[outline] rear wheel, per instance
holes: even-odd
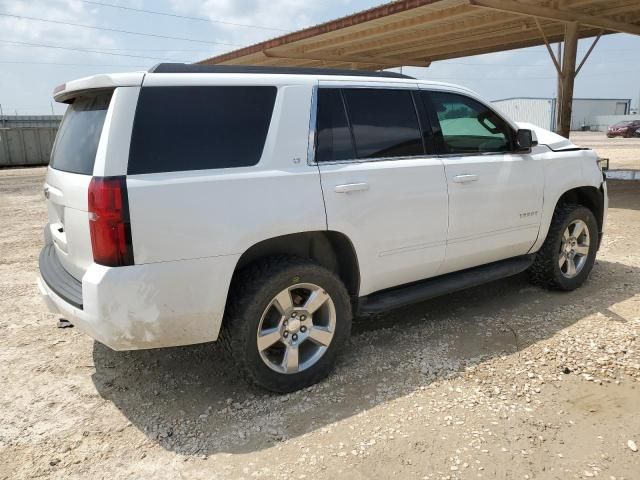
[[[545,241],[528,272],[532,283],[549,288],[564,290],[572,290],[580,286],[587,278],[594,264],[598,245],[598,228],[595,216],[589,209],[580,205],[570,204],[557,206]]]
[[[307,260],[288,257],[278,257],[257,263],[241,272],[233,283],[223,334],[223,338],[234,359],[255,383],[269,390],[280,392],[291,392],[313,384],[327,375],[333,367],[338,353],[349,335],[351,326],[351,308],[348,294],[343,284],[336,275],[322,267]]]

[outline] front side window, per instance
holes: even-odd
[[[128,169],[128,174],[138,174],[251,166],[257,164],[261,157],[269,128],[277,91],[274,86],[191,86],[187,87],[143,87],[140,94],[133,128]]]
[[[511,129],[507,123],[489,108],[474,99],[458,94],[446,92],[432,92],[424,95],[430,95],[432,104],[437,113],[447,153],[456,154],[494,152],[505,152],[511,150]]]
[[[352,129],[357,157],[361,159],[375,158],[402,157],[424,155],[424,146],[413,99],[410,90],[392,89],[344,89],[343,93]]]

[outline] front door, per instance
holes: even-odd
[[[431,128],[426,125],[416,86],[412,89],[396,85],[376,85],[372,88],[326,85],[321,83],[318,93],[317,137],[315,158],[319,167],[326,208],[328,229],[344,233],[351,239],[357,252],[361,276],[360,295],[433,276],[437,273],[444,259],[447,225],[447,189],[443,162],[436,156],[429,153],[429,139],[425,140],[422,134],[431,135]]]
[[[456,271],[520,255],[526,254],[533,245],[538,235],[542,210],[544,177],[542,160],[532,153],[518,153],[513,150],[514,129],[507,122],[480,101],[462,94],[442,91],[423,93],[426,98],[426,105],[437,118],[433,122],[439,124],[440,132],[435,133],[441,141],[442,157],[445,168],[449,198],[449,222],[445,260],[441,273]]]

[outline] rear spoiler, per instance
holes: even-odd
[[[141,86],[146,72],[132,72],[130,73],[102,74],[82,78],[59,85],[53,90],[53,96],[56,102],[67,103],[75,97],[81,92],[96,89],[112,89],[117,87],[134,86]]]

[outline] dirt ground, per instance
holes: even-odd
[[[594,149],[603,158],[610,158],[610,169],[625,169],[640,170],[640,138],[622,138],[618,137],[609,139],[604,132],[571,132],[570,139],[577,145]]]
[[[0,170],[0,300],[0,478],[74,478],[331,479],[340,478],[457,479],[494,478],[507,479],[640,478],[640,420],[640,182],[610,182],[611,205],[606,235],[590,281],[573,293],[549,292],[530,286],[522,275],[406,308],[389,315],[355,321],[353,335],[334,374],[320,385],[282,397],[247,386],[216,344],[137,352],[114,352],[73,329],[56,328],[57,317],[46,312],[39,299],[35,282],[45,211],[41,191],[44,169]]]

